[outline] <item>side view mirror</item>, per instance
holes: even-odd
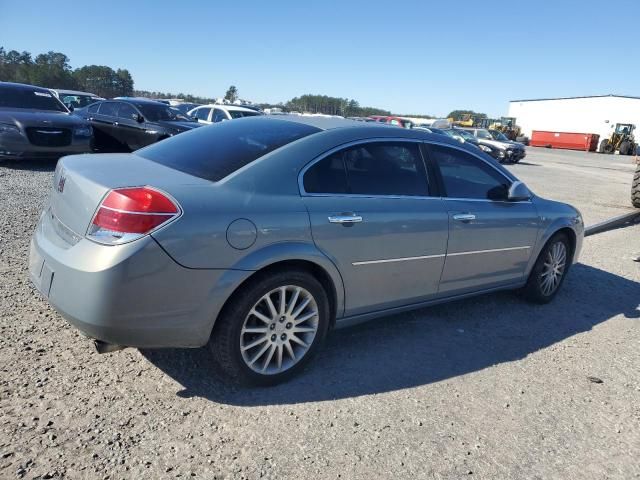
[[[507,199],[509,201],[525,201],[530,199],[532,195],[528,188],[523,182],[519,181],[514,181],[511,185],[508,190]]]
[[[143,123],[145,121],[143,116],[139,114],[138,113],[136,120],[139,123]]]

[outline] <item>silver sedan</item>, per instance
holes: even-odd
[[[239,382],[263,384],[277,383],[299,371],[318,349],[330,328],[483,293],[507,289],[520,291],[533,302],[547,303],[556,295],[581,248],[584,227],[579,211],[568,205],[540,198],[485,153],[440,135],[340,119],[297,116],[244,118],[194,130],[129,154],[78,155],[63,158],[58,163],[49,202],[32,237],[29,274],[39,290],[66,319],[96,341],[99,351],[110,351],[125,347],[208,347],[222,370]]]

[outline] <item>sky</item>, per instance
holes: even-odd
[[[229,85],[236,85],[241,97],[257,102],[280,102],[307,93],[353,98],[363,106],[373,106],[404,114],[428,114],[443,116],[456,109],[470,109],[494,116],[507,115],[509,100],[604,94],[640,95],[640,63],[636,56],[640,39],[637,34],[640,1],[616,0],[614,9],[607,1],[439,1],[332,1],[217,1],[117,0],[101,1],[30,1],[0,0],[0,46],[36,54],[52,50],[67,54],[73,68],[93,64],[129,69],[138,89],[216,97],[223,96]]]

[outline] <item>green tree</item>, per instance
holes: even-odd
[[[238,98],[238,92],[237,88],[233,85],[231,85],[225,94],[224,98],[232,103],[234,103]]]
[[[447,115],[447,118],[452,118],[457,121],[463,120],[466,115],[470,115],[471,117],[478,118],[487,118],[487,115],[484,113],[479,113],[472,110],[454,110]]]

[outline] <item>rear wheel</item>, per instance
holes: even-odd
[[[640,208],[640,163],[636,167],[635,173],[632,185],[631,194],[631,201],[634,207]]]
[[[209,344],[212,354],[224,373],[240,383],[259,385],[271,385],[286,380],[302,369],[319,348],[328,330],[330,312],[327,295],[322,286],[313,276],[303,271],[285,271],[259,277],[240,290],[230,301],[217,321]]]
[[[559,290],[564,280],[570,264],[570,254],[571,250],[568,238],[564,233],[558,233],[549,240],[541,252],[531,272],[528,280],[523,292],[526,298],[530,301],[543,304],[550,302]]]

